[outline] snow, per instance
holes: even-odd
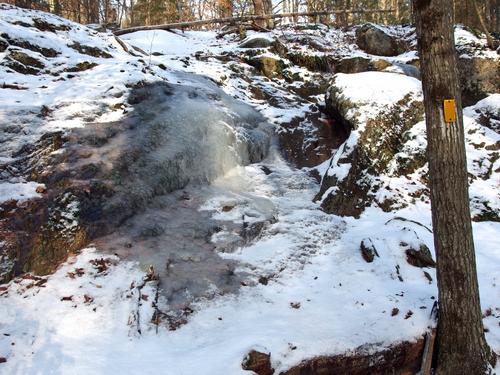
[[[379,107],[394,104],[408,94],[421,95],[421,84],[419,80],[414,78],[392,73],[380,72],[363,72],[355,74],[344,74],[340,73],[335,76],[335,83],[345,96],[354,102],[362,105],[369,104],[375,107]]]
[[[481,32],[479,35],[475,35],[466,27],[462,25],[457,25],[454,32],[455,42],[456,45],[461,57],[469,58],[474,57],[489,58],[498,59],[498,55],[495,51],[488,48],[485,48],[487,45],[486,37]]]
[[[125,34],[122,39],[129,42],[135,46],[140,48],[148,54],[159,53],[171,56],[186,56],[201,50],[208,50],[214,43],[216,33],[208,31],[203,32],[195,31],[185,31],[183,32],[177,31],[154,30],[156,31],[140,31],[130,34]]]
[[[86,373],[105,374],[110,372],[137,373],[147,368],[160,369],[164,374],[217,373],[243,374],[241,362],[245,354],[252,348],[270,351],[276,371],[284,370],[306,358],[322,354],[338,353],[353,349],[367,342],[377,342],[382,346],[419,337],[423,329],[432,323],[429,317],[436,286],[429,286],[420,269],[405,265],[401,255],[387,245],[380,256],[398,262],[407,281],[404,285],[394,275],[394,269],[385,263],[371,265],[363,261],[357,248],[361,235],[379,228],[380,223],[392,215],[366,222],[347,222],[322,212],[309,199],[316,186],[305,174],[290,169],[283,161],[275,160],[272,174],[267,176],[254,165],[240,169],[244,179],[261,182],[245,192],[268,197],[277,208],[279,220],[258,243],[231,254],[222,255],[239,261],[248,272],[269,277],[269,284],[243,288],[239,295],[228,295],[209,302],[201,302],[188,324],[171,333],[160,327],[158,335],[152,327],[137,338],[127,323],[135,307],[135,299],[126,296],[137,292],[129,288],[132,282],[139,283],[142,274],[132,263],[121,261],[112,265],[107,275],[97,275],[88,261],[103,256],[93,249],[87,249],[64,265],[49,278],[44,288],[26,288],[28,281],[13,282],[2,299],[0,331],[11,335],[0,337],[0,352],[6,353],[9,359],[4,368],[7,372],[28,374],[53,370],[59,373]],[[72,279],[66,274],[80,268],[86,270],[83,276]],[[144,302],[140,315],[145,317],[151,302]],[[390,316],[395,306],[402,312],[396,317]],[[338,238],[339,230],[348,226],[343,238]],[[93,302],[85,304],[84,294],[93,297]],[[403,318],[410,309],[414,313],[410,319]],[[73,296],[73,301],[60,301],[66,296]],[[291,303],[300,303],[300,308],[292,308]]]
[[[276,374],[314,356],[344,353],[369,343],[373,352],[405,340],[414,341],[435,324],[429,316],[437,295],[435,269],[419,269],[408,264],[401,243],[425,243],[434,255],[429,201],[410,200],[410,193],[426,187],[420,182],[426,166],[407,178],[388,175],[379,177],[402,195],[402,203],[412,203],[389,214],[370,206],[358,220],[325,214],[312,200],[319,187],[306,170],[291,168],[275,150],[260,165],[238,166],[213,182],[201,210],[222,224],[252,222],[276,218],[252,244],[219,254],[221,258],[238,262],[237,274],[248,274],[248,283],[235,294],[227,294],[194,302],[188,323],[173,331],[150,322],[156,306],[162,309],[169,304],[161,295],[156,303],[156,283],[145,279],[148,266],[109,254],[91,246],[67,261],[52,275],[42,278],[17,278],[0,289],[0,357],[7,358],[0,371],[10,374],[93,374],[158,372],[164,374],[246,374],[240,363],[251,348],[271,353]],[[46,66],[43,74],[31,76],[10,72],[0,65],[0,81],[24,87],[28,90],[0,89],[0,120],[2,125],[16,118],[22,131],[0,146],[0,161],[12,161],[12,152],[49,131],[85,126],[90,121],[117,121],[125,114],[114,107],[120,103],[127,109],[126,98],[131,84],[163,80],[196,86],[196,80],[177,71],[202,74],[214,79],[226,93],[255,106],[280,132],[280,126],[310,111],[311,102],[301,101],[284,89],[287,82],[252,76],[252,83],[268,91],[278,102],[277,106],[251,96],[248,82],[231,73],[233,68],[251,74],[248,64],[223,63],[214,56],[236,51],[239,42],[228,37],[216,40],[214,32],[147,31],[124,35],[123,41],[155,55],[135,56],[125,52],[110,34],[100,33],[51,15],[42,14],[49,23],[70,26],[70,31],[44,32],[11,24],[19,20],[31,25],[35,12],[4,6],[0,23],[0,30],[61,53],[55,58],[42,58]],[[355,74],[336,74],[335,81],[347,97],[361,104],[358,109],[365,120],[409,94],[414,100],[422,97],[419,80],[392,72],[368,72]],[[499,111],[500,97],[497,93],[464,110],[470,170],[474,172],[470,195],[497,208],[500,204],[498,172],[488,179],[478,178],[486,169],[499,170],[499,160],[487,161],[486,147],[499,141],[499,134],[477,123],[481,113]],[[493,222],[473,222],[482,310],[492,309],[493,314],[484,319],[487,339],[496,352],[500,350],[499,301],[500,224]],[[334,30],[303,31],[329,42],[324,44],[343,56],[368,56],[347,41],[349,34]],[[36,198],[38,183],[4,179],[0,185],[0,200]],[[403,152],[410,154],[425,149],[425,123],[415,124]],[[99,47],[114,56],[111,60],[80,54],[66,45],[72,41]],[[316,168],[344,179],[351,164],[337,165],[340,152]],[[358,246],[364,238],[370,238],[379,253],[372,264],[364,262]],[[99,65],[69,78],[62,70],[85,60]],[[63,214],[67,231],[76,226],[77,202],[71,202]],[[294,38],[294,29],[272,32],[268,37]],[[235,234],[226,228],[211,238],[221,242]],[[456,39],[468,43],[477,41],[459,28]],[[54,110],[46,120],[37,116],[42,105]],[[394,58],[404,62],[416,58],[415,51]],[[293,67],[304,79],[314,79],[306,69]],[[95,262],[105,258],[108,269],[100,273]],[[391,191],[380,190],[378,200],[396,196]],[[360,134],[355,132],[343,147],[353,146]],[[197,52],[206,53],[205,60],[194,57]],[[235,207],[226,213],[221,208],[227,204]],[[266,175],[259,166],[267,166],[272,172]],[[391,313],[395,307],[400,311],[395,317]],[[472,143],[485,144],[476,150]]]
[[[4,124],[14,117],[22,129],[22,136],[16,137],[13,143],[9,140],[0,146],[0,157],[17,150],[23,143],[32,142],[45,132],[85,126],[88,122],[117,120],[123,117],[129,88],[139,82],[148,82],[171,78],[169,70],[165,71],[145,61],[143,56],[134,56],[124,51],[111,33],[99,33],[88,28],[53,15],[43,14],[43,20],[53,25],[64,26],[64,30],[41,32],[34,27],[25,27],[15,23],[33,24],[33,18],[41,17],[39,12],[20,9],[3,4],[0,22],[0,30],[11,39],[25,41],[37,47],[53,49],[58,55],[54,57],[44,57],[39,53],[26,48],[12,47],[40,60],[45,66],[38,75],[22,74],[0,65],[0,83],[17,86],[24,89],[2,88],[0,92],[0,124]],[[81,53],[69,46],[76,44],[98,48],[112,57],[96,57]],[[69,72],[65,70],[83,62],[98,64],[93,68],[78,72]],[[46,121],[39,121],[40,107],[51,109]],[[115,110],[121,103],[123,109]],[[8,136],[0,133],[0,139]]]
[[[29,181],[31,182],[5,183],[0,183],[0,203],[4,201],[11,200],[23,201],[41,196],[40,194],[36,192],[37,187],[44,187],[44,184],[39,184],[35,182]]]

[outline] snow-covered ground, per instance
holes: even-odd
[[[216,186],[231,186],[232,179],[242,179],[252,187],[243,191],[229,189],[225,195],[215,197],[206,204],[219,207],[218,201],[248,199],[249,193],[267,201],[275,208],[279,222],[270,227],[259,241],[250,246],[222,256],[240,261],[244,270],[267,281],[242,288],[240,293],[197,304],[189,323],[172,332],[162,326],[158,329],[148,321],[152,315],[151,303],[155,291],[144,287],[141,292],[147,299],[141,300],[131,285],[140,283],[142,273],[129,262],[117,262],[113,256],[109,271],[101,276],[88,261],[105,257],[94,249],[87,249],[61,267],[42,287],[30,286],[38,282],[30,279],[14,281],[2,296],[1,333],[9,335],[0,338],[0,351],[9,358],[4,367],[8,373],[31,374],[40,373],[106,373],[115,372],[134,373],[152,370],[166,374],[242,374],[241,361],[251,348],[272,352],[273,364],[277,371],[284,370],[306,358],[322,354],[341,353],[367,343],[377,343],[376,349],[401,341],[417,338],[431,324],[430,313],[436,293],[434,282],[431,286],[421,270],[407,265],[403,254],[396,251],[399,238],[390,235],[397,226],[383,224],[394,215],[377,215],[377,220],[347,221],[320,211],[310,198],[314,194],[316,186],[304,172],[295,171],[279,159],[267,164],[274,172],[267,176],[256,165],[242,168],[216,182]],[[363,236],[378,232],[383,263],[366,264],[359,252],[359,243]],[[142,335],[138,335],[134,320],[138,310],[142,318],[140,322]],[[401,265],[400,272],[406,282],[400,282],[396,274],[395,264]],[[416,225],[416,230],[429,241],[431,235]],[[233,213],[217,212],[220,221]],[[392,316],[393,308],[399,309],[399,315]],[[381,228],[387,228],[387,236],[381,235]]]
[[[172,331],[151,321],[156,309],[169,304],[156,290],[156,281],[147,279],[145,266],[89,247],[69,259],[53,275],[43,278],[24,276],[0,287],[0,357],[6,357],[6,363],[0,363],[0,373],[13,374],[131,374],[153,372],[163,374],[245,374],[240,363],[251,349],[270,353],[276,374],[316,355],[345,353],[369,343],[373,352],[406,340],[415,341],[434,323],[430,316],[437,294],[434,269],[409,266],[401,242],[412,244],[416,236],[433,251],[429,202],[417,201],[390,214],[371,206],[357,220],[325,214],[312,199],[319,188],[307,169],[297,170],[286,163],[275,147],[261,164],[237,167],[215,181],[200,210],[209,211],[215,221],[242,223],[242,217],[270,213],[278,220],[267,227],[255,242],[219,256],[239,263],[235,272],[250,275],[238,292],[195,301],[185,324]],[[296,103],[280,82],[257,76],[251,78],[283,100],[278,107],[250,95],[248,80],[231,73],[235,65],[214,57],[196,59],[196,52],[215,55],[238,51],[238,42],[228,37],[217,39],[214,32],[139,32],[122,37],[130,50],[132,45],[141,49],[131,56],[110,34],[100,34],[48,15],[43,16],[49,23],[71,25],[71,30],[40,34],[37,30],[13,25],[14,20],[32,24],[33,13],[8,7],[1,9],[0,30],[61,53],[50,60],[33,51],[33,55],[46,65],[42,74],[29,75],[0,71],[0,82],[22,87],[26,90],[0,89],[0,122],[14,118],[22,132],[11,133],[0,146],[0,161],[8,161],[12,151],[50,130],[85,126],[86,122],[119,120],[128,108],[125,101],[129,87],[141,81],[151,82],[162,80],[184,84],[175,71],[208,75],[230,95],[255,106],[275,128],[308,110],[310,103]],[[500,223],[496,222],[473,222],[482,306],[487,338],[495,351],[500,352],[500,266]],[[369,73],[338,76],[355,100],[363,88],[370,87],[368,96],[387,104],[400,100],[402,92],[420,90],[418,80],[393,73],[385,73],[385,87],[370,86]],[[496,144],[499,134],[478,124],[476,110],[487,107],[500,108],[497,94],[464,111],[471,132],[469,143]],[[0,181],[0,199],[28,199],[35,196],[37,184],[19,179]],[[492,180],[474,179],[470,195],[486,196],[495,208],[500,202],[498,172]],[[110,58],[87,56],[65,46],[73,41],[98,47],[114,57]],[[469,146],[470,168],[498,169],[498,159],[489,168],[481,150]],[[370,237],[379,254],[371,264],[362,260],[360,242]],[[98,64],[90,70],[68,73],[61,70],[85,61]],[[361,50],[344,43],[337,49],[346,56],[366,56]],[[332,43],[344,39],[337,30],[329,30],[323,37]],[[413,189],[404,177],[393,178],[397,189]],[[415,148],[422,147],[422,123],[413,140]],[[53,109],[43,120],[38,115],[41,105]],[[471,43],[473,36],[462,29],[458,36]],[[309,74],[305,68],[295,68],[305,79]],[[403,62],[415,57],[410,53],[398,58]],[[280,31],[267,37],[284,36]],[[215,241],[225,232],[214,234]]]

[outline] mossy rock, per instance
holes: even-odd
[[[84,62],[78,63],[77,65],[69,68],[67,68],[63,71],[68,72],[79,72],[92,69],[93,68],[99,65],[96,63],[86,61]]]
[[[45,57],[51,57],[49,58],[55,57],[61,53],[51,48],[47,48],[35,45],[25,40],[23,40],[12,38],[6,33],[2,33],[1,35],[10,45],[30,50],[39,53]]]
[[[287,66],[281,59],[277,59],[273,57],[267,56],[256,56],[258,57],[253,57],[247,60],[248,64],[252,66],[260,73],[265,76],[269,78],[283,78],[283,71]]]
[[[70,45],[69,46],[69,47],[79,52],[79,53],[88,55],[94,57],[111,58],[112,56],[111,54],[96,47],[89,46],[80,44],[79,42],[76,42]]]
[[[417,123],[423,119],[424,113],[423,103],[419,101],[412,101],[411,97],[407,95],[392,107],[382,112],[373,119],[368,120],[366,127],[360,138],[359,143],[362,147],[367,158],[371,160],[370,169],[374,174],[378,175],[387,171],[388,164],[401,149],[404,143],[404,134]]]
[[[310,55],[299,52],[289,52],[286,57],[294,64],[306,68],[311,71],[316,72],[333,72],[336,64],[337,60],[331,56],[325,54],[317,55]]]
[[[425,149],[420,150],[420,152],[414,154],[407,157],[397,157],[396,159],[397,169],[394,174],[396,176],[405,176],[409,175],[413,173],[417,170],[423,167],[427,162],[427,157]]]
[[[25,265],[25,272],[33,272],[38,275],[46,275],[54,272],[61,263],[66,260],[69,254],[73,253],[82,248],[88,242],[86,231],[80,226],[71,238],[67,238],[60,236],[58,232],[45,228],[36,241],[28,261]]]
[[[349,118],[347,114],[348,111],[356,108],[356,104],[352,102],[349,98],[345,97],[344,93],[334,84],[330,86],[326,92],[325,99],[326,104],[325,109],[326,113],[338,124],[343,127],[348,134],[352,130],[357,128],[358,124],[355,118]]]
[[[23,52],[16,50],[8,52],[9,54],[2,65],[4,65],[19,73],[23,74],[32,75],[36,75],[45,67],[43,63],[35,58]]]
[[[351,57],[342,59],[335,64],[335,72],[340,73],[357,73],[369,71],[381,71],[392,65],[391,63],[385,60],[381,59],[372,59],[361,57]]]
[[[389,165],[397,153],[401,151],[405,141],[404,134],[423,119],[424,111],[422,102],[414,100],[408,95],[397,103],[380,112],[378,116],[367,121],[364,131],[360,133],[356,143],[349,147],[345,144],[338,152],[343,152],[338,161],[339,164],[350,164],[350,169],[345,178],[340,181],[334,176],[324,176],[321,188],[315,200],[321,199],[327,190],[332,187],[336,187],[335,191],[324,197],[321,206],[327,212],[345,216],[351,216],[358,217],[369,204],[373,201],[377,191],[382,186],[378,176],[388,172]],[[334,86],[329,89],[330,97],[335,96],[335,101],[330,100],[330,105],[337,105],[332,109],[344,121],[345,125],[351,129],[357,129],[356,118],[347,119],[346,114],[353,104],[349,100],[344,98],[340,90]]]

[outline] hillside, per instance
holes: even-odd
[[[251,369],[261,374],[310,374],[321,367],[346,369],[345,358],[352,357],[370,371],[418,370],[424,334],[436,325],[432,313],[437,295],[421,84],[414,31],[411,27],[366,25],[339,29],[310,24],[285,25],[271,32],[220,35],[212,31],[143,31],[116,37],[49,14],[0,4],[0,363],[0,372],[9,374],[74,373],[248,374]],[[495,351],[500,353],[500,78],[500,55],[487,49],[485,40],[458,26],[455,33],[462,89],[473,227],[486,338]],[[387,51],[376,50],[362,41],[364,29],[377,28],[388,41]]]

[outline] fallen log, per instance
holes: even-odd
[[[196,26],[200,26],[212,24],[236,23],[240,22],[272,19],[276,19],[298,17],[311,17],[336,14],[353,14],[390,13],[394,11],[390,9],[386,10],[373,10],[351,9],[349,10],[315,11],[307,12],[298,12],[263,15],[248,15],[233,17],[220,18],[205,20],[200,20],[180,22],[165,24],[161,25],[141,26],[125,28],[114,31],[114,34],[118,36],[139,31],[156,30],[169,30],[178,28],[182,29]]]

